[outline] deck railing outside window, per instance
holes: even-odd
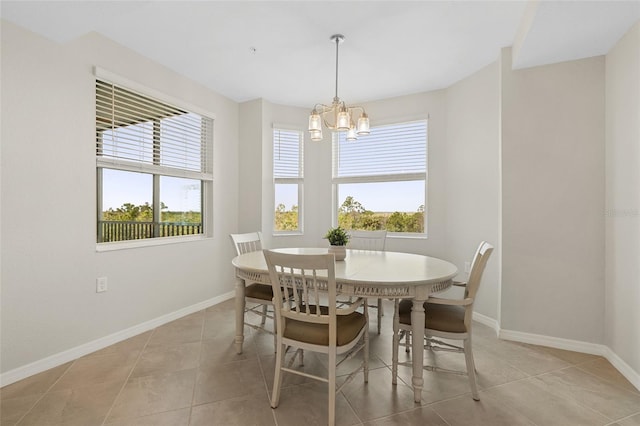
[[[155,222],[123,221],[98,221],[98,242],[114,242],[150,238],[202,234],[202,224],[171,222],[163,222],[159,223]]]

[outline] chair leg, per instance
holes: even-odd
[[[472,398],[477,401],[480,399],[478,393],[476,381],[475,366],[472,350],[471,343],[471,338],[469,338],[464,341],[464,349],[467,372],[469,379],[472,394]]]
[[[365,318],[367,322],[367,330],[365,330],[363,338],[364,340],[364,367],[363,371],[364,375],[364,382],[368,384],[369,370],[369,349],[370,341],[369,343],[368,320],[368,309],[365,303],[364,312]]]
[[[334,347],[329,353],[328,361],[329,363],[328,370],[329,368],[328,381],[328,426],[335,426],[336,394],[336,369],[337,355]]]
[[[397,386],[398,365],[398,361],[399,339],[400,339],[399,332],[398,304],[397,299],[394,302],[393,333],[392,348],[392,384]]]
[[[263,313],[261,321],[261,326],[263,326],[264,327],[266,322],[267,310],[268,306],[267,305],[263,305],[262,312]]]
[[[377,306],[377,332],[379,336],[381,333],[381,326],[382,322],[383,310],[382,299],[378,297]]]
[[[277,350],[275,368],[274,380],[271,398],[271,408],[277,408],[279,404],[280,392],[282,383],[282,379],[283,373],[281,369],[284,362],[284,356],[286,349],[284,344],[277,345]]]

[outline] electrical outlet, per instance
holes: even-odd
[[[100,277],[96,279],[96,292],[98,293],[102,292],[106,292],[108,288],[108,284],[107,277]]]
[[[470,273],[471,267],[471,262],[466,261],[464,265],[465,273]]]

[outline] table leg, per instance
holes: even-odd
[[[245,281],[240,278],[236,278],[235,289],[235,318],[236,328],[235,343],[237,355],[242,353],[242,349],[244,337],[244,323],[245,299]]]
[[[411,314],[412,328],[412,365],[413,371],[412,380],[412,384],[414,391],[414,402],[418,403],[421,402],[421,396],[424,382],[423,375],[424,338],[423,340],[425,319],[424,300],[413,299],[413,305]]]

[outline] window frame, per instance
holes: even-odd
[[[338,168],[336,161],[339,156],[337,153],[340,134],[337,132],[333,132],[331,141],[332,145],[332,200],[334,208],[332,210],[332,223],[334,227],[338,225],[339,210],[341,202],[339,198],[339,185],[343,184],[374,183],[417,181],[424,181],[424,222],[423,224],[424,232],[420,233],[408,232],[396,232],[388,231],[387,237],[394,238],[405,238],[424,239],[428,238],[428,166],[429,158],[428,154],[429,140],[429,121],[428,117],[418,117],[413,119],[396,120],[379,124],[380,125],[371,127],[372,131],[377,127],[394,126],[423,122],[425,127],[425,159],[424,172],[397,173],[387,174],[363,175],[340,177],[337,176]],[[359,140],[348,142],[350,144],[358,144],[361,138],[367,138],[363,135]]]
[[[304,145],[304,131],[294,126],[290,126],[274,123],[272,126],[272,143],[271,147],[272,159],[272,176],[273,182],[272,191],[272,205],[273,219],[271,222],[272,232],[273,236],[304,235]],[[275,158],[276,134],[277,131],[296,133],[298,136],[298,170],[297,177],[276,177],[275,166]],[[276,196],[276,186],[280,184],[293,184],[297,185],[297,190],[298,202],[297,206],[298,220],[298,230],[278,230],[275,228]]]
[[[102,81],[153,100],[197,115],[206,120],[208,128],[202,169],[199,173],[185,171],[182,175],[179,168],[174,168],[168,172],[163,173],[163,169],[168,170],[172,167],[144,163],[107,158],[98,155],[97,146],[95,151],[96,165],[96,215],[95,228],[96,248],[98,252],[179,243],[191,241],[197,241],[213,237],[213,159],[215,115],[198,107],[191,105],[180,99],[175,98],[99,67],[94,68],[95,83]],[[128,172],[139,172],[151,175],[152,179],[152,203],[154,207],[154,223],[159,222],[161,211],[159,189],[161,176],[195,179],[200,181],[200,197],[202,228],[202,233],[176,236],[156,237],[107,242],[98,242],[98,224],[101,219],[102,213],[103,180],[102,173],[103,169],[118,170]],[[97,105],[97,97],[94,102],[94,109]],[[93,94],[98,97],[94,89]]]

